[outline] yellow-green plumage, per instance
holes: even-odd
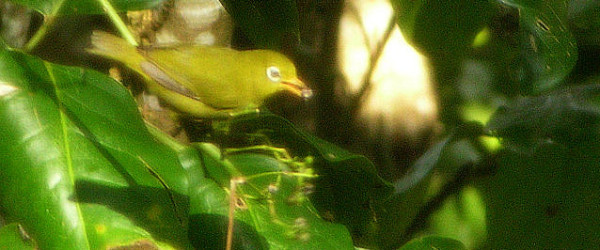
[[[289,91],[297,95],[306,97],[311,91],[297,78],[294,65],[288,58],[276,52],[264,50],[239,51],[227,48],[188,46],[172,48],[154,48],[142,50],[132,46],[124,40],[108,33],[95,31],[92,36],[92,48],[87,50],[91,53],[119,61],[143,76],[149,91],[155,94],[179,111],[192,116],[202,118],[223,118],[228,117],[232,114],[246,109],[259,107],[267,97],[281,91]]]

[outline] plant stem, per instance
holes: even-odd
[[[425,227],[430,216],[441,207],[447,198],[460,192],[466,185],[479,178],[493,175],[497,167],[496,162],[497,156],[491,154],[488,158],[477,164],[469,163],[463,166],[451,180],[444,185],[441,191],[423,205],[406,230],[400,241],[397,242],[398,245],[409,241],[414,235]]]
[[[109,0],[98,0],[98,1],[117,29],[124,39],[126,40],[132,45],[137,47],[139,45],[137,41],[135,39],[133,35],[129,30],[118,14],[114,7],[110,4]]]
[[[218,147],[217,148],[214,144],[208,143],[194,143],[193,145],[197,148],[199,149],[209,157],[223,165],[225,168],[231,175],[233,177],[243,176],[228,159],[223,159],[222,155]]]
[[[226,250],[232,250],[233,238],[234,217],[235,215],[235,206],[237,199],[237,186],[244,183],[245,179],[241,177],[235,177],[230,180],[230,197],[229,201],[228,220],[228,225],[226,243]]]
[[[144,121],[146,126],[148,130],[153,136],[156,139],[170,148],[177,152],[181,152],[181,151],[185,150],[186,147],[162,131],[152,124],[145,120]]]
[[[388,22],[388,23],[385,31],[379,42],[376,44],[375,51],[371,53],[369,60],[369,65],[365,74],[361,82],[362,83],[361,87],[357,93],[352,97],[352,103],[350,107],[352,110],[351,114],[355,115],[358,110],[359,110],[365,96],[367,96],[372,86],[371,79],[376,69],[379,60],[396,26],[397,15],[395,11]],[[367,42],[368,50],[371,51],[371,47],[369,47],[368,40],[367,36],[365,39]]]
[[[54,8],[51,13],[44,16],[44,22],[40,28],[36,32],[33,36],[26,44],[23,49],[27,52],[30,52],[37,47],[37,45],[41,42],[48,32],[51,27],[53,26],[56,21],[56,17],[63,6],[66,0],[62,0],[56,4]]]

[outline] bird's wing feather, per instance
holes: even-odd
[[[143,53],[146,57],[148,61],[155,65],[167,76],[186,89],[192,91],[196,99],[210,106],[219,109],[229,109],[236,108],[248,105],[246,102],[249,89],[243,85],[243,79],[240,79],[240,72],[236,72],[236,66],[241,63],[238,55],[240,52],[225,48],[184,47],[174,50],[153,49]],[[194,71],[189,72],[189,68],[194,68]]]

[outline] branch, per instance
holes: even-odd
[[[359,90],[352,98],[350,108],[352,114],[356,114],[357,111],[361,105],[365,97],[371,89],[371,79],[384,49],[396,25],[397,16],[395,12],[394,12],[389,21],[385,32],[370,57],[370,63],[368,68],[361,82],[362,82],[361,88]]]
[[[53,9],[50,14],[44,16],[44,21],[42,25],[36,32],[29,41],[25,44],[24,49],[26,52],[30,52],[34,50],[41,41],[42,41],[49,31],[54,25],[56,23],[57,17],[63,6],[64,6],[65,0],[61,0],[61,1],[55,4]]]
[[[429,200],[426,204],[422,206],[420,210],[415,217],[398,243],[406,242],[410,240],[414,235],[425,227],[430,216],[441,207],[448,197],[458,193],[466,185],[477,178],[489,176],[493,175],[497,168],[496,162],[497,156],[493,155],[478,164],[469,163],[464,165],[457,173],[454,178],[444,185],[441,191],[434,197]]]

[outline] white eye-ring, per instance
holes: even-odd
[[[266,73],[269,79],[274,82],[277,82],[281,81],[281,74],[279,68],[275,66],[272,66],[267,68]]]

